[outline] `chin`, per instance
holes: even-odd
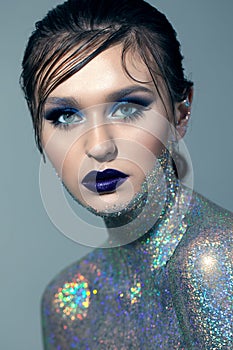
[[[118,213],[123,210],[127,208],[130,202],[131,202],[135,195],[135,193],[129,193],[129,191],[122,191],[116,190],[116,191],[109,193],[91,195],[87,197],[86,195],[85,200],[86,201],[81,204],[83,205],[93,212],[93,211],[97,214],[95,215],[103,216],[103,214],[111,214]]]
[[[71,191],[63,181],[63,185],[72,198],[79,204],[85,208],[92,213],[100,217],[106,218],[107,217],[120,217],[130,212],[139,205],[141,200],[145,195],[145,191],[135,191],[131,181],[127,181],[119,187],[114,191],[110,193],[106,193],[100,194],[91,192],[84,188],[80,193],[75,193],[75,191]]]

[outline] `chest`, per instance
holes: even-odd
[[[134,275],[132,279],[120,273],[120,276],[114,275],[107,278],[98,278],[94,279],[84,288],[76,291],[76,305],[79,304],[79,311],[75,310],[77,315],[78,311],[81,317],[71,320],[69,316],[64,320],[69,331],[69,339],[79,339],[79,344],[81,341],[81,349],[91,349],[95,348],[102,349],[144,349],[148,350],[153,349],[185,349],[176,314],[173,305],[171,292],[170,292],[165,271],[162,272],[153,278],[147,279],[140,275]]]

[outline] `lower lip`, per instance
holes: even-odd
[[[124,182],[127,180],[127,177],[123,178],[118,178],[110,179],[103,181],[93,182],[83,183],[84,186],[91,191],[97,193],[95,192],[102,194],[106,193],[110,193],[115,192],[117,187],[118,187]]]

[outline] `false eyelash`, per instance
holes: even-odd
[[[130,116],[121,117],[117,118],[116,116],[116,120],[124,122],[133,122],[143,117],[143,113],[147,110],[148,110],[148,109],[142,106],[138,106],[137,104],[137,110],[130,115]],[[130,104],[128,105],[135,106],[134,104]]]
[[[126,99],[122,100],[115,105],[114,106],[112,109],[110,114],[112,114],[114,113],[123,106],[130,106],[136,109],[135,113],[134,111],[130,116],[121,117],[117,118],[118,117],[114,118],[118,121],[127,122],[133,122],[139,118],[143,117],[143,113],[148,110],[149,110],[148,106],[152,103],[151,100],[146,101],[144,100],[132,98],[128,99]]]
[[[124,118],[116,118],[116,120],[120,120],[123,122],[132,122],[139,118],[143,117],[143,113],[144,111],[151,109],[147,107],[153,102],[153,99],[150,99],[138,97],[135,97],[131,96],[133,97],[124,98],[115,104],[111,110],[110,114],[111,114],[123,105],[129,105],[134,106],[137,110],[129,116],[125,116]],[[66,114],[70,113],[70,115],[79,113],[81,117],[81,113],[77,109],[69,107],[59,107],[51,110],[46,113],[45,114],[44,118],[50,122],[55,128],[66,129],[64,130],[68,130],[75,124],[69,123],[63,123],[58,121],[58,119],[63,115],[61,114]]]
[[[71,126],[73,124],[59,122],[58,119],[64,114],[69,114],[70,112],[70,115],[77,114],[79,111],[75,109],[67,107],[63,107],[61,108],[56,108],[46,113],[44,118],[50,122],[54,127],[59,127],[59,128],[68,130]]]
[[[136,96],[131,96],[133,97],[128,97],[122,98],[119,102],[119,103],[124,102],[130,103],[133,104],[140,106],[147,107],[154,101],[152,98],[144,98]]]

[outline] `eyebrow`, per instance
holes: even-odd
[[[106,99],[106,102],[111,102],[120,100],[129,95],[136,92],[145,92],[151,94],[149,95],[154,95],[154,92],[150,89],[144,86],[140,86],[134,85],[135,86],[130,86],[115,92],[109,94]],[[81,104],[78,100],[78,98],[70,97],[48,97],[45,102],[45,106],[47,104],[52,104],[61,105],[63,106],[68,104],[69,105],[73,107],[81,106]]]

